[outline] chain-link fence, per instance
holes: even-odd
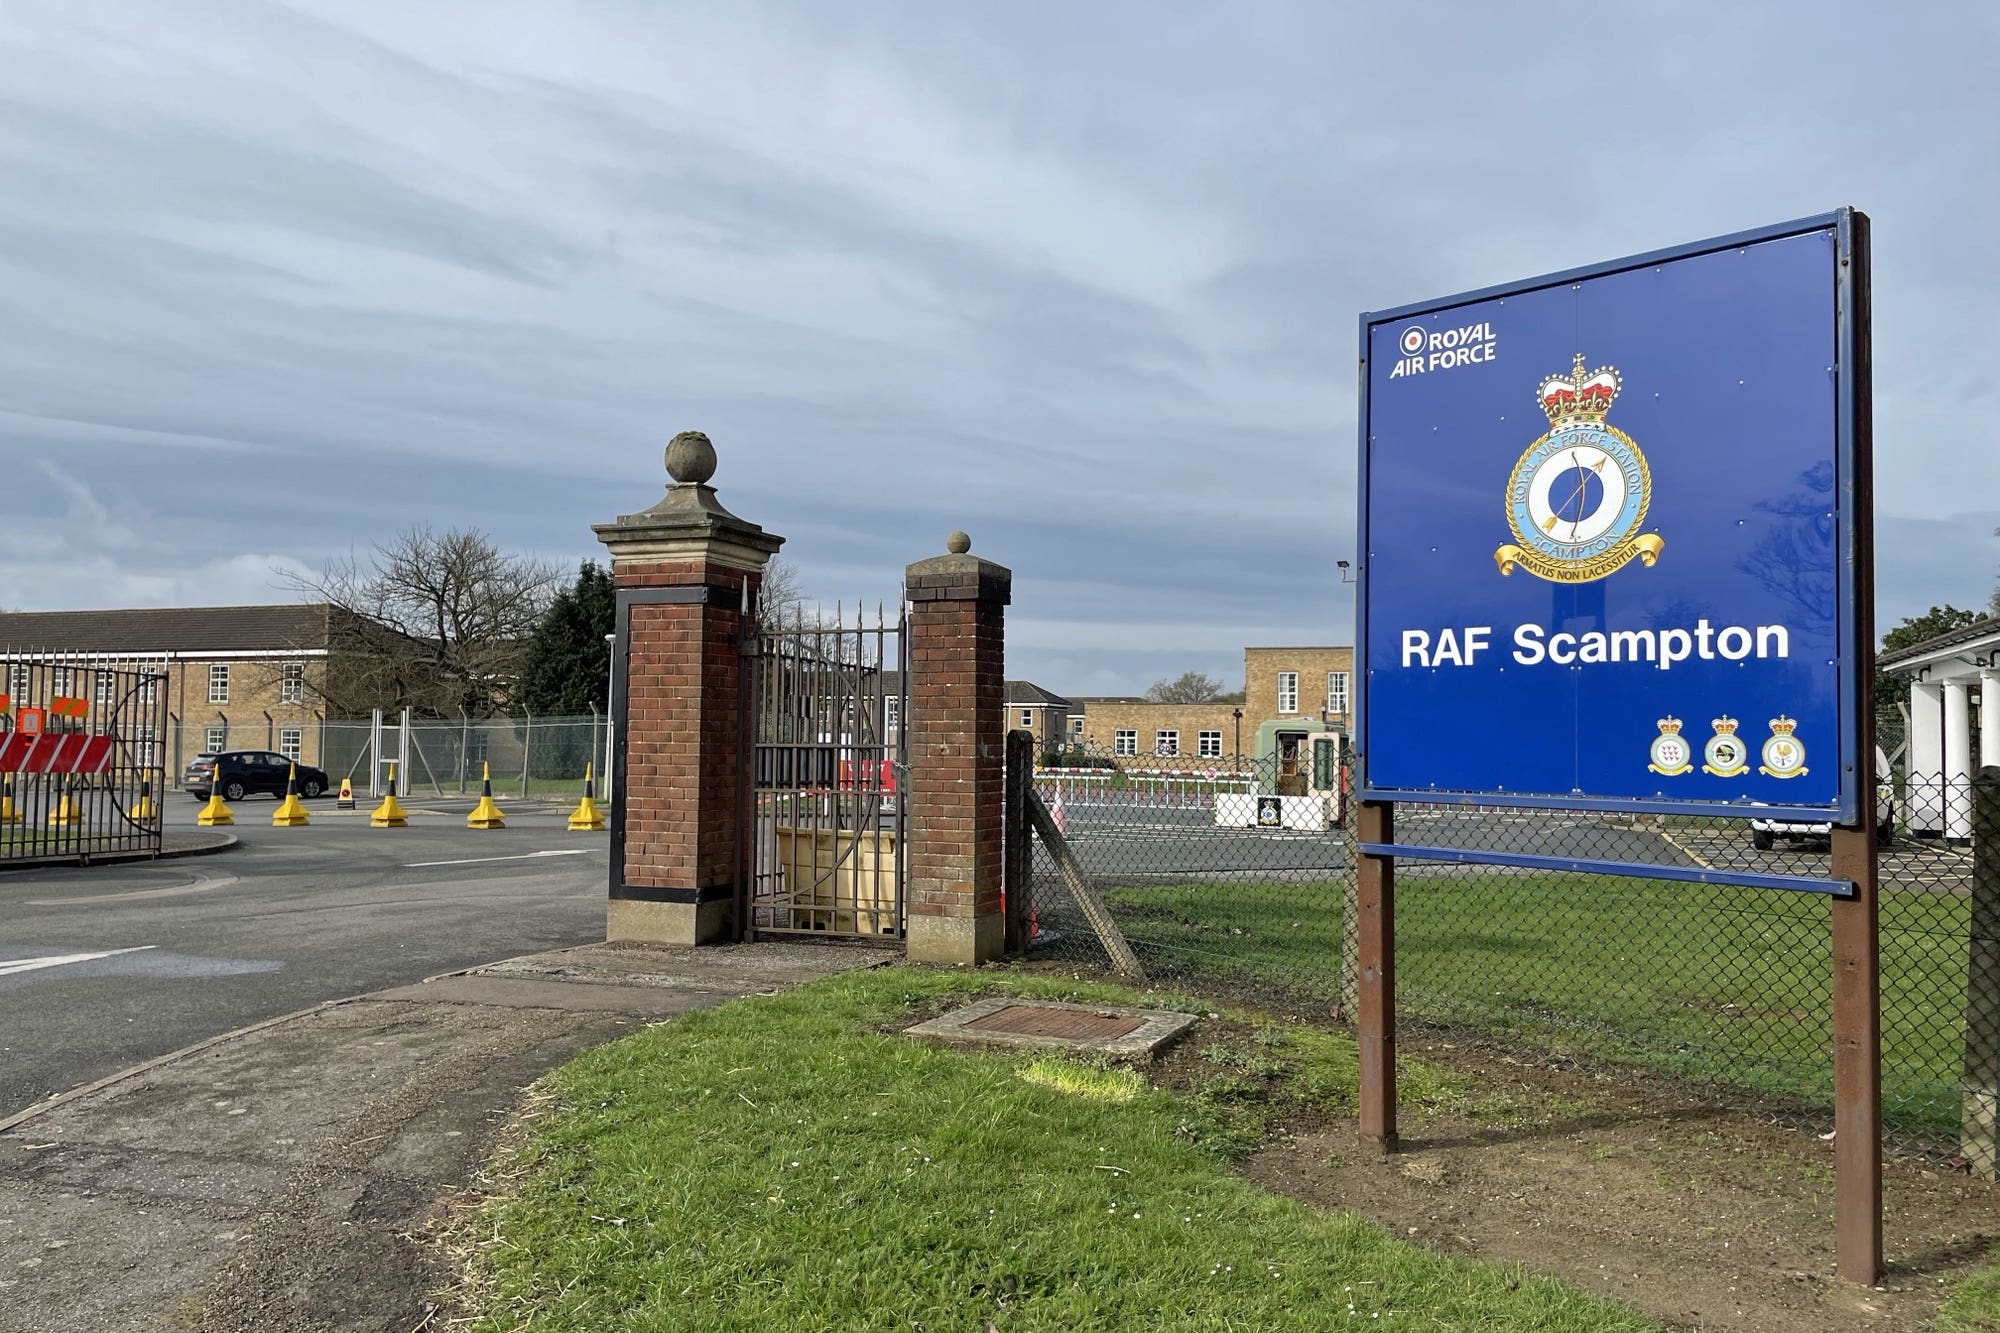
[[[1832,1124],[1830,899],[1824,894],[1403,859],[1396,876],[1397,995],[1400,1017],[1551,1057],[1621,1065],[1720,1091],[1726,1101],[1823,1134]],[[1145,770],[1037,773],[1037,790],[1131,946],[1152,975],[1313,1003],[1340,1018],[1353,1013],[1353,815],[1327,794],[1278,796],[1301,785],[1273,759],[1221,772],[1148,757]],[[1981,1077],[1989,1089],[2000,1046],[2000,906],[1991,883],[1975,901],[1970,786],[1897,783],[1883,785],[1880,917],[1884,1116],[1892,1148],[1935,1158],[1975,1157],[1982,1132]],[[1704,818],[1408,804],[1395,808],[1398,843],[1825,878],[1830,856],[1826,827]],[[1038,842],[1030,892],[1034,952],[1099,965],[1105,951]]]
[[[222,749],[263,749],[326,771],[332,787],[347,778],[357,791],[372,795],[386,789],[389,764],[398,766],[397,787],[402,794],[449,796],[478,793],[487,765],[497,795],[521,798],[573,799],[581,793],[586,766],[592,770],[602,795],[614,736],[605,716],[504,716],[485,719],[410,719],[408,739],[402,735],[401,716],[391,714],[381,720],[321,720],[223,728],[208,724],[167,724],[166,754],[170,781],[179,786],[184,765],[197,754]]]

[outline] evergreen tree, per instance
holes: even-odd
[[[605,638],[615,629],[615,592],[610,572],[593,561],[585,561],[573,587],[556,595],[527,644],[522,670],[520,700],[528,711],[538,716],[588,714],[593,706],[600,712],[606,710],[610,648]]]

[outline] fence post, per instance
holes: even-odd
[[[1356,858],[1358,967],[1356,1022],[1359,1062],[1359,1133],[1386,1154],[1398,1148],[1395,1059],[1394,862],[1389,855],[1358,851]],[[1356,838],[1359,843],[1381,845],[1394,843],[1393,807],[1388,803],[1367,801],[1357,807]]]
[[[2000,1179],[2000,767],[1984,766],[1973,780],[1972,838],[1973,842],[1966,1010],[1966,1036],[1960,1149],[1974,1176],[1988,1180]]]
[[[1026,951],[1028,943],[1026,927],[1032,847],[1026,800],[1032,777],[1035,738],[1031,732],[1012,729],[1007,735],[1005,799],[1006,852],[1004,866],[1004,950],[1010,954]]]
[[[523,707],[525,722],[520,792],[522,800],[527,798],[531,764],[533,737],[534,715]]]
[[[458,756],[458,789],[460,794],[466,794],[469,768],[469,714],[461,703],[461,744]]]
[[[382,750],[383,710],[378,707],[372,710],[369,746],[369,768],[368,791],[371,798],[380,795],[380,775],[384,762]]]

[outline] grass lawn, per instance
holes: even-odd
[[[1025,975],[890,968],[846,976],[676,1019],[576,1059],[542,1084],[548,1099],[513,1163],[518,1190],[462,1224],[456,1239],[475,1253],[469,1290],[483,1329],[652,1330],[1230,1330],[1357,1328],[1600,1330],[1651,1328],[1645,1320],[1529,1272],[1439,1255],[1402,1243],[1354,1215],[1321,1212],[1265,1192],[1231,1172],[1231,1157],[1259,1132],[1258,1108],[1238,1102],[1228,1075],[1184,1100],[1120,1070],[1037,1057],[942,1050],[876,1031],[926,1005],[997,990],[1103,1002],[1135,1000],[1123,989]],[[1290,1067],[1297,1096],[1336,1105],[1353,1097],[1353,1044],[1339,1034],[1275,1027],[1259,1035]],[[1403,1095],[1413,1101],[1489,1096],[1473,1082],[1405,1061]]]
[[[1827,900],[1813,895],[1624,878],[1494,874],[1427,877],[1405,871],[1397,876],[1398,996],[1405,1013],[1532,1038],[1537,1043],[1829,1106],[1832,1099]],[[1957,1134],[1969,904],[1963,898],[1884,891],[1881,912],[1884,1113],[1892,1125],[1947,1140]],[[1176,952],[1200,969],[1239,975],[1246,968],[1303,979],[1328,992],[1340,966],[1340,884],[1211,882],[1114,890],[1121,925],[1134,942]]]

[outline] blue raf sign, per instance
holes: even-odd
[[[1360,687],[1356,734],[1362,797],[1748,813],[1756,805],[1851,822],[1869,764],[1856,765],[1853,560],[1855,330],[1850,326],[1850,213],[1846,212],[1362,317]]]

